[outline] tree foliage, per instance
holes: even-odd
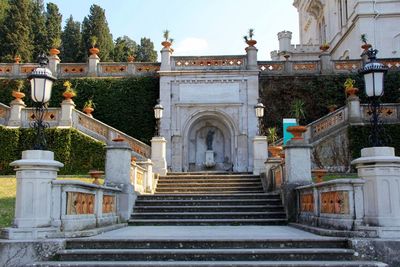
[[[116,39],[113,53],[113,57],[115,62],[123,62],[127,61],[127,57],[130,56],[134,56],[136,52],[137,48],[137,43],[127,36],[122,36],[124,37],[119,37]]]
[[[81,61],[87,53],[82,53],[82,49],[81,43],[82,45],[81,29],[80,31],[81,26],[80,22],[74,21],[72,15],[67,19],[61,38],[62,40],[62,46],[61,50],[62,54],[62,58],[64,62],[77,62]]]
[[[154,50],[154,46],[153,42],[148,38],[144,37],[141,39],[140,45],[138,47],[136,57],[136,61],[143,62],[156,62],[157,60],[157,51]]]
[[[54,43],[59,41],[60,39],[61,41],[61,28],[62,16],[60,13],[57,5],[53,3],[48,3],[46,7],[46,20],[47,38],[46,42],[47,48],[47,52],[51,47],[57,48],[58,45],[54,45]]]
[[[47,52],[48,50],[47,41],[47,37],[46,18],[44,10],[43,0],[33,0],[31,4],[31,12],[30,16],[31,20],[30,30],[31,38],[33,41],[34,46],[33,49],[33,60],[35,60],[41,52]]]
[[[97,38],[97,46],[100,50],[99,55],[102,61],[108,61],[112,59],[113,47],[114,46],[112,36],[109,29],[105,14],[105,10],[99,6],[94,4],[90,8],[90,14],[86,17],[84,19],[82,26],[83,48],[87,51],[92,47],[90,40],[93,35]]]

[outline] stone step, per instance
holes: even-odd
[[[232,187],[258,186],[262,186],[262,183],[259,181],[237,181],[233,182],[229,181],[218,182],[210,181],[204,181],[200,182],[194,181],[177,181],[173,182],[169,181],[168,182],[164,181],[160,181],[157,183],[157,187],[164,186],[168,187],[171,186],[184,187],[182,186],[189,187],[187,186],[193,187],[191,186],[200,187],[207,187],[211,186],[216,187],[229,187],[234,186]]]
[[[263,249],[256,249],[252,248],[250,249],[161,249],[77,249],[65,250],[58,252],[58,258],[62,261],[107,261],[111,260],[126,261],[192,261],[196,260],[217,261],[225,260],[240,261],[271,260],[277,261],[289,259],[293,261],[298,260],[335,260],[339,259],[344,260],[353,260],[354,250],[350,249],[328,248],[305,248]]]
[[[241,225],[287,225],[287,219],[235,219],[141,219],[129,220],[128,224],[132,226],[137,225],[147,226],[166,225],[182,226],[185,225],[189,226],[190,225],[206,226],[219,225],[230,225],[234,226]]]
[[[254,212],[277,211],[282,211],[284,210],[283,206],[271,205],[259,205],[237,206],[239,205],[233,206],[226,206],[218,205],[216,206],[193,206],[195,207],[187,206],[138,206],[134,207],[134,212],[148,213],[155,212],[236,212],[245,211],[250,212]]]
[[[97,261],[66,261],[62,262],[54,261],[47,261],[45,262],[41,262],[35,263],[29,266],[44,267],[76,267],[80,266],[89,267],[111,267],[115,266],[126,267],[132,266],[133,267],[323,267],[387,267],[388,265],[379,262],[363,261],[239,261],[217,261],[219,262],[211,261],[175,261],[171,262],[163,261],[105,261],[101,262]]]
[[[251,187],[249,186],[247,187],[168,187],[156,188],[156,192],[159,193],[166,193],[168,192],[172,193],[177,192],[186,192],[209,193],[216,193],[216,192],[228,194],[229,193],[248,193],[255,192],[260,193],[264,192],[262,186]]]
[[[230,199],[202,199],[196,200],[180,199],[176,199],[170,200],[172,199],[164,200],[160,199],[156,200],[143,200],[143,199],[135,201],[135,206],[178,206],[176,205],[183,206],[205,206],[228,205],[277,205],[281,206],[283,202],[279,199],[234,199],[228,198]]]
[[[223,177],[218,177],[210,178],[206,177],[202,178],[198,177],[162,177],[157,180],[160,182],[184,182],[189,181],[201,183],[204,182],[214,182],[218,183],[229,182],[240,182],[244,181],[253,182],[260,182],[260,178],[258,177],[229,177],[231,178]]]
[[[155,192],[155,194],[169,194],[173,195],[177,194],[196,195],[194,194],[201,195],[215,194],[215,192],[217,191],[164,191],[160,192]],[[218,191],[220,194],[229,195],[235,195],[239,193],[244,193],[248,194],[255,193],[262,193],[262,191],[261,190],[253,191],[248,191],[250,190],[244,191],[239,191],[235,190],[235,191],[230,190],[230,191],[227,190],[221,191],[222,190]]]
[[[234,200],[241,199],[276,199],[280,200],[280,193],[266,193],[261,193],[239,194],[230,195],[224,194],[209,194],[205,195],[193,194],[192,195],[188,194],[167,194],[145,195],[139,195],[136,200],[160,200],[158,199],[166,200],[170,199],[171,200],[175,199],[184,200],[195,200],[218,199],[236,199]]]
[[[131,215],[131,219],[135,220],[138,219],[236,219],[234,218],[243,219],[270,219],[274,218],[285,219],[286,217],[286,213],[281,211],[276,212],[167,212],[147,213],[135,212]]]
[[[235,173],[227,172],[212,172],[202,171],[200,172],[168,172],[166,176],[160,176],[162,177],[181,176],[204,176],[208,177],[213,176],[257,176],[249,172],[233,172]]]
[[[213,248],[220,249],[230,249],[271,248],[348,248],[348,240],[341,238],[309,239],[295,239],[291,240],[285,239],[241,239],[237,240],[233,239],[175,239],[137,239],[133,240],[129,239],[80,239],[69,239],[66,245],[66,249],[209,249]]]

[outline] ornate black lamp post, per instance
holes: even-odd
[[[160,136],[160,119],[162,118],[163,114],[163,109],[164,109],[162,105],[161,106],[159,99],[158,102],[159,103],[154,106],[154,114],[156,121],[156,131],[155,136]]]
[[[258,134],[260,137],[262,133],[261,128],[261,122],[263,115],[264,117],[264,112],[265,106],[262,104],[260,99],[258,99],[258,103],[257,104],[254,108],[255,110],[256,116],[258,119]]]
[[[46,105],[50,99],[53,82],[57,79],[52,76],[52,72],[46,67],[49,61],[45,54],[42,53],[38,58],[38,61],[40,66],[33,71],[28,77],[31,83],[31,99],[35,102],[36,106],[34,112],[34,119],[33,126],[36,131],[36,135],[35,142],[33,148],[35,150],[46,150],[46,142],[44,134],[44,130],[47,126],[44,121],[45,119]]]
[[[367,95],[369,99],[369,107],[371,114],[371,130],[370,141],[372,146],[384,146],[383,141],[380,135],[382,128],[381,121],[379,120],[380,106],[380,98],[384,92],[384,85],[383,87],[384,76],[387,71],[387,67],[380,63],[376,59],[376,55],[378,52],[378,50],[370,48],[367,52],[368,57],[369,61],[359,72],[364,76],[365,86],[365,90]]]

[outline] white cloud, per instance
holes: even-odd
[[[174,54],[183,54],[192,55],[207,51],[208,49],[208,43],[205,39],[190,37],[185,39],[178,43],[178,45],[174,48],[176,53]]]

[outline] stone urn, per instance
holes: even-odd
[[[172,44],[172,43],[168,41],[164,41],[161,43],[164,48],[170,48]]]
[[[14,58],[14,62],[15,64],[19,64],[21,60],[21,57],[18,55],[17,54]]]
[[[98,185],[100,185],[99,178],[101,178],[101,177],[104,173],[104,171],[92,170],[90,170],[89,173],[90,177],[94,179],[92,183]]]
[[[83,110],[86,114],[87,115],[91,117],[93,117],[93,115],[91,114],[94,110],[94,108],[90,107],[85,107]]]
[[[324,44],[319,47],[322,52],[326,52],[330,47],[329,45],[325,44]]]
[[[135,61],[135,57],[131,55],[127,57],[128,62],[134,62]]]
[[[89,51],[91,54],[92,55],[97,55],[100,51],[98,48],[94,47],[93,47],[89,49]]]
[[[271,154],[271,156],[275,158],[279,158],[281,156],[279,156],[283,149],[282,146],[270,146],[269,145],[268,150]]]
[[[316,183],[319,183],[323,182],[323,177],[326,175],[327,171],[326,169],[316,169],[312,170],[312,172],[315,176],[316,178]]]
[[[363,49],[365,50],[363,51],[367,51],[373,46],[371,44],[365,43],[360,47]]]
[[[22,98],[25,97],[25,94],[19,91],[12,91],[12,96],[16,99],[14,100],[21,101],[22,101]]]
[[[308,129],[304,126],[289,126],[286,130],[295,136],[291,139],[294,140],[303,140],[302,134],[306,132],[307,130]]]
[[[351,88],[346,88],[346,95],[347,93],[348,97],[352,97],[356,96],[357,92],[358,94],[359,89],[354,87],[349,87]]]
[[[51,56],[55,56],[59,54],[60,54],[60,50],[59,50],[56,48],[51,48],[49,52]]]
[[[66,92],[62,92],[64,93],[62,94],[65,100],[72,100],[72,99],[75,95],[75,93],[70,91],[64,91]]]
[[[257,41],[252,39],[246,41],[247,45],[250,45],[248,46],[253,47],[256,43],[257,45]]]

